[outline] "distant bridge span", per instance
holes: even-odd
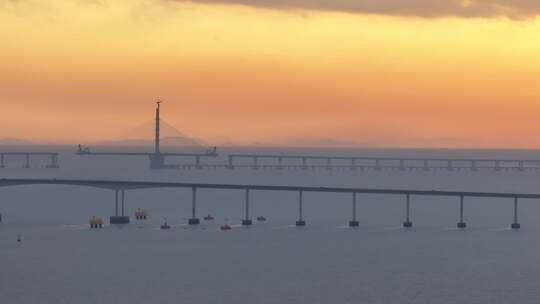
[[[356,217],[356,194],[403,195],[406,199],[406,221],[402,224],[406,227],[411,227],[410,214],[410,196],[433,196],[458,197],[460,204],[460,217],[459,228],[466,228],[463,219],[464,197],[503,198],[514,199],[514,221],[511,227],[516,229],[520,227],[517,221],[517,207],[519,199],[540,199],[540,194],[501,192],[448,191],[444,190],[393,189],[389,188],[323,187],[299,186],[263,185],[251,184],[220,184],[198,183],[165,182],[145,181],[100,180],[71,179],[0,179],[0,187],[32,185],[65,185],[91,187],[111,190],[115,191],[115,216],[110,217],[113,224],[115,219],[125,217],[124,212],[124,192],[128,190],[156,188],[192,188],[192,217],[189,221],[190,224],[198,224],[199,220],[196,216],[196,195],[197,189],[208,189],[241,190],[245,191],[245,216],[242,222],[245,225],[251,225],[249,210],[249,191],[286,191],[299,193],[299,216],[297,226],[305,226],[302,212],[303,204],[303,192],[351,193],[353,206],[352,219],[348,224],[352,227],[359,226]],[[119,193],[121,194],[122,211],[120,216],[118,207]]]

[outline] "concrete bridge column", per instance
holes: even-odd
[[[326,168],[327,170],[331,170],[332,168],[331,162],[331,158],[327,158],[326,161]]]
[[[25,154],[26,160],[24,168],[30,168],[30,154],[26,154],[26,156]]]
[[[234,156],[230,155],[228,157],[228,162],[227,169],[234,169],[233,161],[233,157]]]
[[[500,171],[501,169],[500,165],[500,161],[495,161],[495,169],[496,171]]]
[[[201,162],[201,156],[195,156],[195,164],[196,162],[195,167],[197,169],[202,169]]]
[[[401,159],[400,161],[399,159],[399,169],[400,171],[404,171],[405,169],[405,160]]]
[[[242,221],[242,225],[244,226],[248,226],[252,225],[252,221],[250,218],[249,213],[249,189],[246,189],[245,192],[245,207],[244,212],[245,210],[244,218]]]
[[[5,168],[5,156],[4,154],[0,154],[0,168]]]
[[[514,218],[513,222],[511,226],[512,229],[520,229],[521,227],[518,221],[518,197],[514,198]]]
[[[282,170],[283,168],[283,159],[282,157],[278,157],[277,160],[278,160],[278,164],[277,169]]]
[[[520,171],[524,171],[524,162],[522,161],[518,161],[518,170]]]
[[[380,171],[381,169],[381,163],[379,162],[382,162],[378,159],[376,159],[375,162],[375,170]]]
[[[452,171],[453,171],[454,167],[453,169],[453,162],[452,160],[448,160],[447,163],[447,170]]]
[[[307,159],[304,157],[301,158],[302,162],[302,168],[303,170],[307,170],[308,166],[307,168]]]
[[[357,159],[353,158],[351,160],[351,170],[355,170],[357,169],[356,164],[356,160]]]
[[[125,190],[121,190],[121,215],[124,216],[125,216]]]
[[[423,166],[423,170],[425,171],[429,171],[429,167],[428,160],[424,160],[423,163],[424,163]]]
[[[464,221],[464,196],[460,196],[460,219],[458,223],[457,222],[457,227],[461,229],[467,228],[465,227],[467,226],[466,223]]]
[[[297,221],[296,222],[296,226],[306,226],[306,222],[303,218],[303,192],[301,191],[299,191],[299,203],[298,208],[299,216]]]
[[[477,171],[478,170],[477,167],[477,162],[473,160],[471,162],[471,168],[473,171]]]
[[[356,204],[356,192],[353,192],[352,201],[352,219],[353,220],[349,221],[349,227],[358,227],[359,225],[359,223],[357,219]]]
[[[120,189],[115,189],[115,214],[114,216],[110,216],[110,224],[127,224],[131,221],[130,220],[129,216],[125,216],[124,213],[125,194],[125,190],[124,189],[118,190]],[[121,215],[119,215],[119,192],[121,192],[121,211]]]
[[[192,199],[191,214],[191,218],[188,219],[188,224],[191,225],[196,225],[200,224],[200,220],[196,217],[196,197],[197,189],[196,187],[192,187]]]
[[[259,161],[258,157],[253,157],[253,169],[258,169],[259,167]]]
[[[58,155],[56,154],[51,154],[50,157],[50,164],[46,167],[51,168],[59,168]]]
[[[403,224],[403,227],[407,228],[411,228],[413,225],[410,219],[410,196],[408,193],[406,196],[406,219]]]

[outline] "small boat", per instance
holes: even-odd
[[[167,224],[166,218],[165,217],[164,222],[160,227],[160,229],[164,230],[172,228]]]
[[[220,226],[220,230],[225,231],[231,230],[232,228],[231,226],[227,224],[224,224]]]
[[[255,219],[260,222],[265,222],[267,220],[266,217],[262,216],[259,216]]]
[[[21,236],[19,233],[17,236],[17,242],[21,242],[22,241]]]
[[[208,221],[213,221],[215,218],[210,214],[209,214],[203,218],[205,219],[203,220]]]

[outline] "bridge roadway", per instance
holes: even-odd
[[[30,160],[31,156],[46,156],[50,157],[50,163],[45,168],[59,168],[58,155],[60,154],[56,152],[18,152],[20,151],[14,152],[4,152],[0,151],[0,168],[5,168],[5,156],[25,156],[25,163],[24,168],[30,168]]]
[[[150,169],[177,169],[182,166],[178,164],[165,164],[165,157],[193,157],[195,160],[195,168],[202,169],[201,158],[206,157],[212,157],[214,158],[219,156],[216,149],[209,150],[203,153],[188,153],[166,152],[160,152],[158,147],[157,150],[159,152],[115,152],[111,151],[97,152],[91,151],[90,148],[79,145],[78,149],[76,154],[80,156],[142,156],[149,157],[150,161]]]
[[[271,185],[243,184],[220,184],[198,183],[139,181],[68,179],[0,179],[0,187],[31,185],[65,185],[91,187],[111,190],[115,191],[115,216],[111,216],[111,224],[119,219],[118,223],[125,222],[124,205],[124,192],[128,190],[156,188],[192,188],[192,216],[188,222],[193,225],[199,224],[199,220],[196,216],[196,195],[197,189],[208,189],[241,190],[245,191],[245,214],[242,224],[247,226],[252,224],[249,212],[249,203],[250,191],[286,191],[299,193],[297,226],[305,226],[305,221],[303,217],[303,192],[352,193],[352,220],[348,223],[352,227],[357,227],[358,223],[356,215],[357,194],[403,195],[406,199],[406,215],[404,227],[413,227],[410,218],[410,204],[411,196],[436,196],[459,197],[459,217],[458,228],[466,228],[463,218],[464,204],[464,197],[501,198],[514,199],[514,221],[510,227],[517,229],[521,227],[517,220],[518,199],[540,199],[540,194],[524,193],[496,192],[454,191],[380,188],[324,187]],[[122,202],[122,212],[119,216],[118,195],[120,191]],[[129,216],[126,221],[129,222]]]
[[[420,169],[424,170],[437,169],[458,170],[463,169],[467,169],[475,171],[481,169],[493,169],[497,171],[504,170],[522,170],[540,169],[540,160],[512,159],[486,159],[464,158],[426,158],[412,157],[414,158],[400,157],[352,156],[331,156],[299,155],[259,154],[229,154],[228,159],[227,168],[232,169],[236,167],[244,167],[249,166],[255,169],[261,168],[275,168],[279,169],[290,168],[312,169],[321,168],[332,169],[332,168],[371,169],[379,170],[386,169],[397,169],[403,171],[407,169]],[[248,164],[242,164],[234,163],[234,159],[247,159],[252,161]],[[325,161],[325,164],[315,163],[308,163],[308,160],[314,161]],[[260,160],[269,160],[272,162],[261,164]],[[291,160],[300,162],[291,163]],[[290,160],[285,164],[284,160]],[[337,165],[336,161],[341,161]]]

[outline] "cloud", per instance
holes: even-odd
[[[374,14],[402,16],[433,17],[445,17],[449,16],[464,17],[507,17],[515,19],[530,18],[540,14],[540,0],[167,0],[174,1],[200,3],[227,4],[235,4],[258,7],[277,9],[302,9],[347,12],[351,13]]]

